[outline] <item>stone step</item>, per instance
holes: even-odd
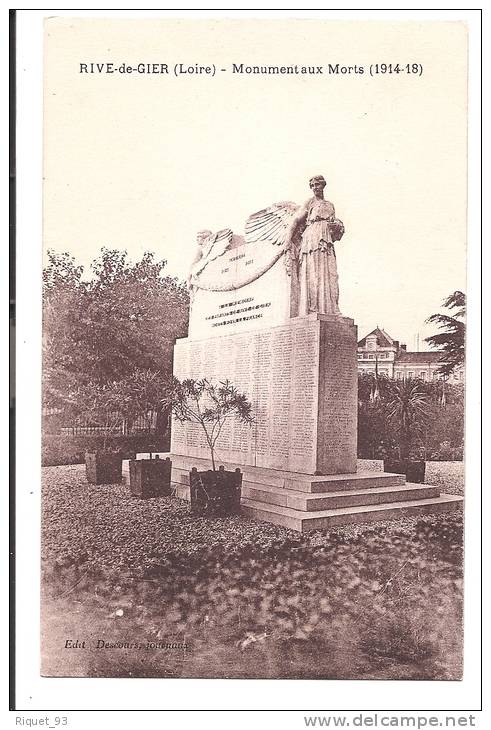
[[[307,512],[365,505],[415,500],[438,497],[440,493],[439,487],[435,486],[411,484],[342,491],[319,493],[294,492],[290,490],[265,485],[259,486],[255,483],[243,482],[242,487],[242,498],[255,502],[273,504]]]
[[[299,474],[291,472],[282,472],[275,470],[257,469],[241,466],[241,470],[243,474],[243,483],[259,486],[263,485],[296,492],[302,492],[315,494],[322,493],[355,490],[389,486],[402,486],[406,483],[404,475],[390,473],[365,471],[353,474],[316,476]],[[189,469],[176,465],[173,460],[172,471],[172,478],[176,483],[189,484]],[[229,469],[233,470],[231,465],[224,465]]]
[[[367,482],[366,486],[403,485],[405,481],[404,475],[374,471],[362,471],[350,474],[313,475],[303,473],[260,467],[217,459],[216,466],[222,465],[228,470],[234,470],[238,467],[242,472],[244,481],[251,481],[262,484],[268,484],[297,491],[316,492],[338,491],[346,489],[364,488],[363,483]],[[211,460],[206,458],[175,454],[168,452],[162,452],[158,454],[162,458],[169,457],[172,462],[175,482],[181,482],[180,475],[185,476],[194,466],[199,470],[206,470],[211,468]],[[137,459],[149,457],[147,452],[136,454]]]
[[[279,493],[289,493],[293,495],[317,495],[324,496],[330,493],[337,494],[345,492],[386,488],[388,489],[405,485],[404,475],[379,472],[363,472],[351,475],[332,475],[320,477],[307,477],[303,475],[293,478],[281,478],[276,475],[264,475],[249,471],[243,471],[243,487],[247,486],[251,488],[270,490],[279,490]],[[176,484],[189,485],[189,471],[172,466],[172,481]]]
[[[370,471],[362,471],[357,473],[351,474],[316,476],[308,479],[296,480],[286,480],[284,485],[286,489],[311,493],[316,494],[330,492],[348,491],[388,486],[403,486],[405,483],[405,476],[400,474]]]
[[[305,512],[282,506],[257,502],[249,499],[243,499],[241,510],[242,514],[247,517],[272,523],[301,532],[306,532],[317,529],[327,529],[340,525],[398,519],[402,517],[448,511],[455,511],[461,509],[463,501],[461,496],[441,494],[440,496],[426,499],[421,499],[361,506],[345,507],[339,509]]]

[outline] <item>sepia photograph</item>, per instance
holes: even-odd
[[[468,29],[464,22],[374,20],[55,17],[44,20],[41,541],[41,676],[52,678],[112,678],[462,681],[463,677],[463,544],[466,380]]]

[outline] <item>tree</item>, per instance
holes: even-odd
[[[65,412],[74,419],[80,418],[92,426],[98,426],[103,434],[103,449],[106,448],[108,438],[123,430],[124,424],[130,423],[140,416],[148,417],[150,412],[158,412],[162,410],[162,402],[169,400],[171,382],[159,373],[146,370],[136,369],[132,374],[119,381],[108,382],[103,384],[91,382],[80,385],[75,391],[66,394],[64,401]]]
[[[82,385],[77,389],[66,395],[64,403],[65,414],[74,419],[81,418],[86,423],[101,430],[103,438],[102,451],[106,450],[108,439],[121,431],[125,418],[124,413],[126,409],[125,398],[126,394],[122,390],[119,383],[114,382],[105,384],[90,382]]]
[[[80,381],[80,366],[77,361],[78,343],[82,342],[84,337],[84,328],[80,315],[86,293],[86,284],[82,279],[83,267],[76,264],[75,259],[68,253],[56,254],[49,250],[47,256],[48,262],[43,271],[43,405],[52,408],[60,408],[63,404],[66,393],[76,388]]]
[[[188,308],[188,292],[176,279],[161,276],[167,262],[154,260],[153,254],[146,252],[141,261],[133,265],[129,264],[126,252],[103,249],[100,258],[93,262],[92,267],[95,277],[91,283],[87,307],[83,317],[90,335],[87,339],[85,355],[87,367],[93,372],[97,380],[120,379],[136,368],[158,370],[170,376],[172,372],[172,353],[175,339],[187,334]]]
[[[181,422],[191,421],[199,424],[203,429],[210,452],[213,471],[216,471],[215,462],[215,445],[226,422],[232,418],[236,418],[243,423],[252,424],[252,406],[245,395],[238,392],[236,388],[227,380],[216,385],[205,379],[198,380],[188,379],[181,381],[174,377],[172,397],[172,411],[176,418]]]
[[[401,381],[371,374],[361,373],[358,377],[358,450],[359,458],[379,458],[398,444],[403,452],[408,450],[405,444],[423,446],[429,455],[440,452],[442,442],[448,442],[453,449],[462,449],[464,433],[464,387],[460,384],[450,384],[441,379],[429,382],[417,379]],[[425,413],[414,413],[413,423],[406,431],[405,438],[401,425],[412,418],[409,410],[417,409],[418,401]]]
[[[162,275],[167,262],[155,259],[153,253],[147,252],[135,265],[128,260],[127,252],[103,248],[100,256],[91,264],[92,278],[84,281],[84,271],[68,253],[57,254],[48,251],[48,264],[43,273],[43,306],[44,328],[43,353],[44,406],[62,407],[66,393],[89,383],[102,385],[121,381],[138,370],[157,372],[170,379],[172,375],[172,353],[175,339],[187,335],[189,299],[185,286],[176,279]]]
[[[430,398],[430,420],[426,429],[425,447],[431,452],[439,452],[443,442],[449,443],[451,448],[462,449],[464,438],[464,422],[465,400],[464,388],[462,384],[448,384],[443,379],[426,385]]]
[[[360,373],[358,377],[358,451],[360,458],[377,458],[393,444],[390,431],[387,425],[385,415],[385,405],[391,391],[391,380],[385,375],[375,377],[374,374]]]
[[[455,369],[462,366],[465,360],[465,324],[466,304],[466,295],[460,291],[455,291],[443,301],[443,306],[450,310],[456,310],[453,316],[440,313],[433,314],[425,321],[437,324],[441,332],[430,336],[425,339],[431,346],[442,350],[441,364],[438,371],[446,376],[450,375]]]
[[[143,417],[146,423],[146,429],[150,430],[153,414],[157,414],[157,432],[164,431],[170,412],[170,407],[163,404],[170,402],[172,384],[172,380],[158,371],[144,370],[138,368],[133,373],[122,380],[118,385],[120,392],[125,396],[121,399],[124,418],[129,429],[136,417]]]
[[[400,381],[392,381],[391,393],[385,407],[387,423],[393,429],[394,435],[399,445],[401,459],[409,458],[411,448],[417,439],[421,438],[430,419],[429,406],[429,398],[422,381],[410,379],[404,379]]]

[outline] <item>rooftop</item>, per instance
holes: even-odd
[[[398,342],[392,339],[383,329],[377,327],[364,338],[358,342],[358,347],[362,348],[366,346],[366,342],[367,338],[375,334],[377,338],[377,347],[398,347]]]

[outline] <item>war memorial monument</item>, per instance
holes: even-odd
[[[403,475],[378,472],[357,472],[357,329],[353,320],[340,313],[335,245],[344,235],[344,224],[336,218],[334,206],[324,197],[325,179],[318,175],[309,181],[312,196],[302,207],[290,202],[278,203],[248,217],[243,237],[227,229],[214,233],[207,230],[198,232],[196,254],[188,277],[191,306],[188,338],[177,340],[174,351],[174,375],[180,379],[228,380],[248,397],[253,406],[254,422],[252,426],[232,422],[221,434],[216,446],[218,462],[228,469],[239,467],[243,473],[241,514],[301,531],[326,528],[351,522],[367,522],[410,514],[457,509],[462,498],[441,494],[437,486],[406,484]],[[189,470],[210,468],[209,451],[200,425],[173,420],[171,441],[172,478],[178,497],[189,499]]]

